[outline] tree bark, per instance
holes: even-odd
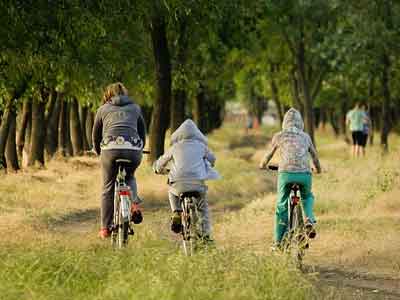
[[[149,156],[150,162],[154,162],[164,151],[164,147],[165,135],[169,125],[171,96],[171,65],[166,30],[166,24],[164,18],[161,16],[156,16],[152,18],[151,35],[156,70],[157,88],[157,94],[154,105],[151,122],[149,143],[151,152]]]
[[[32,110],[32,104],[31,99],[26,99],[23,103],[22,113],[22,117],[20,129],[17,136],[17,151],[19,156],[22,157],[25,144],[25,138],[27,129],[31,118]],[[29,148],[29,145],[26,146]]]
[[[92,131],[94,123],[94,112],[93,112],[89,109],[88,109],[86,121],[85,126],[86,135],[88,144],[88,150],[90,150],[93,148],[92,137]]]
[[[12,109],[10,115],[10,122],[8,136],[6,144],[6,149],[5,153],[7,169],[12,169],[13,171],[17,171],[20,169],[18,159],[16,143],[16,113],[15,109]]]
[[[68,116],[69,118],[68,109],[68,105],[67,101],[63,98],[61,98],[60,109],[60,115],[58,127],[58,146],[60,154],[64,157],[68,155],[68,144],[67,139],[69,139],[68,132]]]
[[[83,150],[87,151],[88,150],[90,149],[88,145],[88,141],[86,129],[86,123],[88,112],[88,107],[83,105],[79,103],[79,116],[81,131],[82,140],[82,144]]]
[[[382,113],[381,144],[383,153],[387,153],[389,149],[389,143],[388,139],[389,133],[391,129],[390,106],[391,101],[390,82],[390,71],[391,63],[388,56],[385,52],[383,56],[383,61],[382,78],[381,78],[383,98],[382,109]]]
[[[46,150],[50,157],[51,157],[57,152],[58,140],[58,127],[60,115],[61,108],[63,100],[63,94],[59,93],[57,93],[54,97],[55,102],[53,108],[51,112],[47,117],[47,121],[46,123],[47,127],[46,142]]]
[[[12,117],[12,112],[13,100],[10,98],[7,102],[5,108],[2,118],[2,120],[0,130],[0,169],[2,168],[6,168],[6,164],[5,153],[8,135]]]
[[[335,135],[335,137],[338,137],[340,133],[340,129],[338,125],[337,115],[336,114],[334,109],[332,109],[329,113],[329,119],[330,123]]]
[[[24,140],[24,145],[22,151],[22,167],[24,168],[28,166],[28,159],[31,146],[32,126],[32,99],[30,99],[30,106],[28,115],[28,119],[26,128]]]
[[[70,127],[69,125],[70,130],[70,134],[72,145],[73,151],[73,155],[76,156],[82,155],[83,149],[82,135],[80,119],[79,118],[79,106],[78,101],[74,98],[73,98],[70,103]]]
[[[187,99],[187,95],[185,90],[182,87],[175,92],[174,97],[172,97],[171,112],[171,132],[173,132],[182,124],[185,119],[185,108]]]
[[[32,105],[32,124],[31,141],[31,145],[30,152],[28,158],[28,166],[33,166],[37,161],[42,167],[45,163],[44,158],[45,130],[46,129],[45,124],[45,103],[42,98],[34,97]]]
[[[207,132],[207,122],[205,114],[206,114],[206,97],[205,88],[201,85],[200,84],[199,90],[194,100],[193,113],[194,120],[198,128],[203,132]]]
[[[310,87],[310,83],[307,76],[306,71],[305,51],[305,47],[303,39],[301,38],[298,44],[297,57],[297,65],[300,84],[303,98],[304,112],[303,116],[305,125],[305,129],[310,136],[315,145],[314,132],[314,121],[313,104],[313,100],[311,96]]]
[[[188,40],[187,33],[187,28],[186,17],[182,16],[179,19],[179,34],[177,46],[176,65],[176,69],[181,80],[178,83],[178,87],[173,96],[171,100],[171,132],[175,131],[185,119],[185,108],[187,100],[187,94],[185,88],[186,83],[185,72],[187,57]]]
[[[278,116],[279,120],[279,124],[282,124],[284,115],[282,110],[282,106],[281,106],[278,88],[276,84],[275,79],[271,76],[270,81],[269,79],[271,91],[271,95],[277,109]]]

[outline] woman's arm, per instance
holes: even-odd
[[[99,109],[96,114],[96,115],[93,127],[92,134],[93,147],[97,154],[99,155],[101,151],[100,145],[102,140],[102,127],[103,127],[102,123],[102,119],[100,113],[100,109]]]
[[[140,110],[139,109],[140,114],[137,123],[137,128],[139,136],[143,142],[143,148],[145,147],[146,143],[146,125],[142,114]]]

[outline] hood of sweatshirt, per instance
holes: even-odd
[[[207,139],[192,120],[190,119],[186,119],[171,136],[171,145],[183,140],[196,140],[207,145]]]
[[[283,132],[284,131],[298,132],[304,130],[304,123],[301,115],[300,112],[293,108],[291,108],[285,113],[282,125]]]
[[[124,95],[118,95],[113,97],[112,96],[110,103],[113,105],[120,106],[124,106],[130,104],[134,103],[133,102],[128,96]]]

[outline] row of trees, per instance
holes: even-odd
[[[388,136],[390,131],[398,125],[399,103],[399,48],[400,2],[388,0],[358,1],[330,0],[313,0],[293,1],[268,0],[264,1],[253,1],[247,24],[251,29],[246,36],[246,46],[233,50],[230,62],[233,68],[242,67],[234,78],[240,94],[249,99],[249,94],[254,94],[253,103],[260,96],[271,98],[277,104],[280,119],[286,107],[293,105],[303,112],[306,129],[313,139],[315,126],[320,122],[329,121],[338,134],[344,134],[346,129],[344,121],[346,112],[357,102],[363,102],[368,105],[375,129],[380,130],[381,144],[386,152],[388,148]]]
[[[91,147],[90,132],[93,121],[93,113],[100,104],[102,89],[111,82],[122,81],[127,86],[133,98],[142,105],[149,128],[151,161],[163,153],[165,133],[168,128],[176,129],[187,115],[192,115],[203,131],[208,132],[221,124],[225,97],[230,88],[230,81],[221,79],[224,75],[219,68],[229,50],[222,40],[223,24],[231,12],[236,10],[236,5],[221,1],[81,1],[77,0],[67,1],[3,1],[0,6],[3,17],[0,22],[0,117],[0,163],[2,167],[17,169],[21,160],[28,165],[44,164],[46,157],[51,157],[56,153],[63,155],[78,155]]]
[[[235,98],[243,101],[259,115],[266,99],[272,99],[277,106],[280,118],[288,106],[294,106],[303,112],[307,132],[314,138],[314,127],[320,122],[329,121],[338,134],[345,133],[344,115],[356,100],[368,102],[375,129],[380,129],[382,146],[388,150],[388,134],[397,124],[399,91],[398,82],[400,4],[390,0],[355,1],[335,0],[217,0],[144,0],[134,1],[110,0],[92,1],[8,0],[0,3],[0,146],[0,166],[17,170],[21,161],[27,165],[42,164],[56,153],[63,155],[78,155],[91,148],[90,134],[94,112],[100,104],[102,89],[111,82],[123,81],[133,98],[142,106],[149,129],[151,161],[163,153],[166,130],[175,130],[186,116],[191,115],[203,131],[207,132],[221,125],[225,100]]]

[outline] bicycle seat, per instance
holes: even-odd
[[[123,164],[132,163],[132,161],[127,159],[117,159],[116,162],[118,164]]]
[[[184,192],[180,194],[180,198],[186,198],[186,197],[190,198],[194,197],[195,198],[200,198],[200,192],[196,191],[187,191],[189,192]]]

